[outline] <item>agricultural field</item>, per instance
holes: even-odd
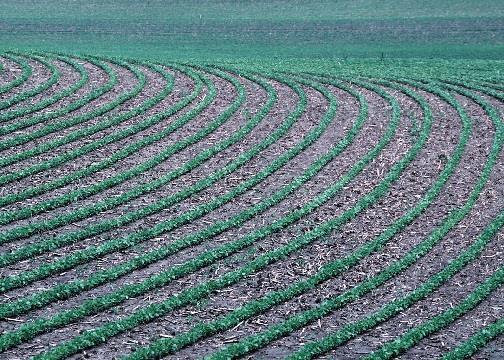
[[[1,252],[2,330],[0,349],[6,358],[63,358],[75,355],[101,359],[123,354],[135,359],[172,354],[182,358],[205,356],[225,358],[253,353],[257,356],[307,358],[325,353],[352,358],[360,354],[383,359],[405,352],[404,357],[470,354],[481,347],[490,356],[503,343],[497,337],[502,331],[504,205],[503,94],[502,77],[492,75],[493,62],[468,75],[462,71],[425,76],[405,77],[401,74],[377,76],[365,63],[325,73],[194,64],[160,63],[55,54],[4,53],[2,57],[1,111]]]
[[[371,0],[345,1],[341,12],[325,1],[307,4],[275,0],[268,12],[260,2],[240,2],[226,22],[218,19],[227,2],[209,2],[203,17],[196,1],[179,2],[169,14],[160,1],[76,2],[75,8],[58,7],[55,0],[0,2],[0,354],[0,359],[200,359],[314,359],[464,359],[504,359],[504,9],[499,1],[426,1],[436,12],[413,6],[414,2],[385,0],[373,20]],[[136,28],[119,6],[126,4],[139,16]]]

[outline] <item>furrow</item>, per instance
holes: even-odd
[[[208,336],[215,332],[231,328],[248,318],[264,311],[268,308],[297,296],[301,293],[312,289],[330,277],[335,275],[345,267],[349,267],[351,263],[347,264],[336,262],[325,266],[314,276],[304,281],[295,284],[283,290],[267,294],[263,297],[257,300],[251,302],[223,317],[213,322],[196,327],[187,333],[183,334],[172,339],[164,339],[157,342],[148,348],[140,350],[134,356],[141,358],[148,356],[159,356],[173,352],[192,343],[198,339]],[[423,103],[423,108],[426,118],[424,130],[429,127],[430,111]],[[232,349],[222,357],[230,356],[233,351]],[[249,343],[242,347],[252,350]],[[421,144],[423,140],[419,140]]]
[[[152,102],[156,103],[159,99],[153,100],[149,99],[141,106],[125,113],[105,120],[92,126],[84,128],[71,133],[64,137],[37,146],[29,150],[18,153],[9,157],[4,158],[0,165],[3,167],[18,161],[22,158],[30,157],[47,152],[65,144],[68,144],[80,139],[121,123],[142,112],[147,107],[153,106]],[[121,95],[113,101],[94,111],[83,116],[79,116],[66,123],[46,127],[39,130],[40,134],[36,132],[25,136],[32,138],[36,138],[45,135],[54,131],[59,131],[76,123],[92,119],[113,109],[138,95],[145,86],[147,81],[145,75],[135,66],[125,63],[117,62],[116,65],[123,66],[133,73],[138,80],[138,82],[134,89]],[[0,185],[4,185],[53,168],[99,148],[108,142],[112,141],[113,136],[112,135],[56,157],[50,160],[30,166],[26,168],[0,176]],[[121,136],[117,133],[115,137]]]
[[[246,267],[227,274],[216,281],[212,281],[206,284],[201,284],[198,287],[187,290],[180,294],[169,299],[161,304],[155,304],[138,311],[131,316],[116,322],[111,323],[97,331],[86,333],[86,337],[92,337],[92,344],[100,343],[110,336],[114,336],[128,328],[135,326],[140,322],[150,321],[159,316],[163,313],[172,310],[172,307],[178,307],[191,302],[200,297],[208,295],[209,292],[214,291],[222,286],[226,286],[239,280],[248,273],[256,271],[261,268],[278,259],[284,257],[290,253],[297,250],[315,237],[311,232],[311,239],[306,239],[302,242],[292,243],[273,252],[260,257]],[[81,337],[78,337],[59,348],[65,352],[72,348],[71,353],[75,352],[76,348],[73,348],[73,344],[78,344],[77,348],[83,346],[83,343],[91,344],[86,340],[82,341]],[[396,105],[394,115],[396,122],[399,115],[397,104]],[[94,336],[94,333],[100,333],[99,337],[101,340]],[[368,197],[368,200],[372,197]]]
[[[56,103],[62,99],[75,93],[89,82],[89,75],[83,66],[77,62],[67,58],[56,58],[64,64],[68,65],[79,74],[79,78],[77,82],[71,83],[70,86],[66,86],[59,91],[51,95],[44,92],[40,93],[40,99],[37,104],[22,107],[0,114],[0,122],[4,122],[22,117],[44,109]],[[29,121],[23,120],[7,125],[0,127],[0,137],[22,129],[32,125],[32,117]],[[56,85],[62,86],[65,79],[61,77]],[[5,139],[0,144],[0,151],[4,149]],[[45,57],[37,56],[30,58],[34,59],[42,59]]]
[[[13,96],[6,100],[0,101],[0,112],[6,109],[21,103],[42,92],[48,89],[56,83],[57,83],[60,77],[60,73],[58,69],[52,64],[40,58],[36,60],[48,69],[50,73],[50,77],[44,82],[33,88],[28,89]],[[10,59],[15,59],[15,56],[9,56]]]
[[[492,340],[504,334],[504,318],[503,318],[485,327],[480,330],[466,341],[458,346],[442,357],[443,360],[457,360],[469,358],[490,342]]]
[[[294,354],[292,358],[308,358],[325,353],[331,349],[346,342],[358,334],[369,329],[390,318],[419,300],[427,296],[470,262],[477,258],[489,240],[502,225],[498,218],[478,239],[471,247],[460,255],[440,272],[433,276],[426,282],[407,296],[389,303],[379,311],[357,322],[349,324],[338,331],[322,339],[310,343]],[[483,171],[467,202],[463,206],[451,212],[442,225],[432,232],[428,239],[376,276],[359,285],[351,290],[328,301],[322,305],[330,309],[323,312],[332,311],[359,296],[363,291],[367,292],[371,285],[374,289],[373,282],[383,283],[415,262],[430,251],[433,245],[448,233],[452,227],[462,220],[472,207],[476,201],[491,172],[502,146],[503,125],[493,110],[481,104],[489,114],[496,128],[496,132],[491,153],[488,158]],[[297,315],[298,321],[304,321],[308,313]],[[322,306],[311,311],[312,313],[321,312],[318,316],[322,315]],[[461,115],[464,110],[458,105]]]
[[[10,92],[12,89],[17,87],[28,81],[28,80],[32,74],[32,69],[28,62],[24,61],[23,59],[19,59],[13,58],[6,54],[2,54],[2,57],[12,62],[21,68],[21,75],[18,77],[16,77],[11,81],[6,84],[0,86],[0,95]],[[3,71],[6,71],[5,67]]]
[[[27,113],[18,117],[16,121],[2,127],[2,132],[7,134],[15,131],[15,137],[1,141],[2,143],[12,141],[24,133],[17,130],[31,131],[35,131],[50,121],[62,121],[59,118],[63,117],[80,108],[113,88],[115,84],[114,80],[115,76],[110,67],[97,61],[86,61],[76,58],[54,55],[54,59],[68,65],[75,67],[85,74],[79,79],[81,83],[85,81],[85,84],[74,92],[43,108],[43,110],[36,114]],[[90,65],[104,72],[107,76],[106,82],[95,78],[96,74],[90,72]],[[52,95],[60,97],[65,92],[70,92],[71,88],[66,89]],[[96,87],[97,80],[104,83],[98,87]],[[20,137],[17,145],[22,145],[22,137]],[[75,82],[74,87],[79,82]]]
[[[14,193],[0,198],[0,206],[4,206],[36,196],[65,186],[73,182],[77,181],[109,167],[139,150],[163,137],[159,135],[153,136],[137,141],[118,151],[111,156],[83,169],[76,171],[52,181],[38,186],[26,189],[18,193]],[[68,204],[70,199],[74,201],[83,197],[84,192],[81,188],[80,193],[75,191],[57,198],[37,203],[38,204],[13,211],[4,213],[4,218],[10,220],[4,220],[4,224],[13,221],[21,219]],[[133,135],[146,129],[179,112],[191,103],[200,93],[202,89],[201,83],[198,79],[198,85],[196,89],[180,101],[163,112],[150,117],[144,121],[137,123],[129,129],[129,136]],[[153,66],[157,71],[161,73],[168,82],[161,96],[164,97],[172,91],[173,84],[173,80],[171,76],[161,69]],[[88,191],[87,196],[91,196],[94,191]],[[107,186],[102,185],[101,189],[107,188]],[[174,132],[174,125],[170,128]],[[96,194],[101,190],[94,190]]]

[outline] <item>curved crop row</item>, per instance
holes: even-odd
[[[346,353],[354,349],[338,347],[381,325],[392,326],[401,312],[410,319],[412,308],[434,301],[434,292],[448,289],[461,271],[482,258],[504,226],[504,211],[494,214],[499,186],[494,180],[499,169],[504,143],[504,127],[501,104],[504,99],[499,73],[447,68],[433,69],[424,64],[414,64],[411,69],[377,69],[364,65],[329,75],[324,71],[274,71],[245,64],[243,70],[224,65],[166,64],[128,59],[111,59],[53,53],[7,53],[5,65],[23,73],[0,88],[8,90],[0,103],[15,102],[0,110],[1,134],[0,149],[10,151],[0,162],[3,168],[42,154],[44,160],[58,147],[75,142],[75,146],[47,160],[31,161],[16,171],[0,174],[1,206],[15,205],[0,214],[0,243],[7,250],[0,254],[0,291],[9,299],[0,304],[0,353],[9,356],[61,359],[95,347],[88,355],[104,356],[129,333],[143,340],[126,358],[139,359],[208,354],[200,345],[233,334],[232,342],[209,356],[213,359],[238,358],[256,351],[279,351],[267,347],[279,341],[282,348],[318,321],[332,324],[334,311],[344,311],[358,302],[379,301],[379,307],[298,348],[289,358],[313,358],[336,348]],[[462,300],[407,329],[369,354],[367,358],[391,358],[402,354],[465,315],[474,316],[476,306],[504,284],[504,268],[500,256],[487,258],[498,270],[458,298]],[[445,261],[445,265],[411,289],[387,300],[377,299],[375,292],[404,279],[405,273],[431,263],[439,245],[451,239],[487,199],[491,204],[487,214],[477,220],[483,230]],[[318,249],[330,249],[323,239],[334,234],[343,237],[357,225],[369,228],[368,218],[376,215],[378,220],[395,217],[357,246],[345,243],[325,254]],[[452,350],[444,358],[467,358],[503,332],[502,320],[495,321]],[[448,115],[460,122],[460,133],[450,139],[449,154],[434,140],[435,153],[429,150],[431,133],[450,132]],[[152,337],[166,317],[194,311],[202,322],[178,319],[171,336]],[[233,133],[225,131],[258,90],[267,96]],[[349,126],[336,124],[340,104],[337,92],[353,98]],[[439,217],[413,245],[403,243],[432,211]],[[376,125],[381,135],[351,162],[347,157]],[[277,122],[274,108],[284,107],[274,82],[297,97]],[[388,257],[389,261],[370,276],[358,271],[363,261],[373,263]],[[118,92],[118,68],[136,80],[126,91]],[[309,301],[310,296],[335,285],[342,288],[320,302]],[[32,79],[33,85],[15,89],[29,80],[32,68],[49,74],[46,80]],[[144,100],[150,73],[154,73],[160,89]],[[178,90],[174,73],[191,81],[190,93]],[[214,79],[227,84],[230,90],[223,106]],[[35,341],[45,343],[51,337],[58,344],[38,350],[23,346]],[[88,65],[99,70],[103,85],[94,89]],[[97,156],[98,160],[85,167],[71,169],[70,162]],[[309,263],[289,260],[313,248]],[[460,164],[477,156],[479,173]],[[467,195],[451,204],[461,180]],[[367,121],[372,109],[385,117],[376,124]],[[37,174],[33,186],[10,184]],[[405,245],[399,256],[389,255],[382,249]],[[335,170],[342,174],[321,183],[315,180]],[[78,333],[64,335],[61,329],[75,323]],[[112,90],[114,98],[103,105],[99,98]],[[60,64],[72,74],[72,84],[66,82]],[[453,175],[471,172],[470,183]],[[482,128],[488,133],[484,146],[471,140],[485,137]],[[265,216],[277,208],[282,212],[270,220]],[[250,280],[254,285],[242,295],[238,294]],[[74,202],[96,198],[81,208]],[[280,310],[291,304],[295,307],[283,316]],[[118,310],[113,320],[99,317]],[[348,197],[352,200],[344,209],[336,210]],[[193,122],[199,125],[188,135],[184,135]],[[394,198],[396,191],[416,192]],[[102,132],[107,133],[95,140],[85,138]],[[178,152],[187,160],[174,163]],[[214,160],[227,161],[214,170]],[[310,108],[321,112],[314,121]],[[142,302],[156,293],[162,298]],[[190,184],[178,180],[185,176],[191,177]],[[274,129],[268,122],[269,115],[275,118]],[[153,144],[158,150],[151,156],[148,151]],[[54,169],[63,175],[50,178]],[[26,144],[17,154],[13,147]],[[222,309],[237,300],[240,305]],[[376,97],[382,104],[367,103]],[[322,153],[314,152],[328,142]],[[96,183],[94,175],[106,176]],[[165,106],[174,95],[177,100]],[[101,104],[92,110],[91,102]],[[156,171],[169,165],[169,171]],[[130,100],[141,105],[128,106]],[[28,204],[15,207],[29,198]]]
[[[300,97],[300,101],[297,107],[288,117],[283,123],[280,128],[275,131],[275,133],[271,134],[268,138],[268,142],[273,142],[281,136],[284,131],[288,130],[291,126],[297,119],[304,110],[306,104],[306,100],[303,95],[304,94],[300,87],[292,83],[288,84],[293,87],[297,92]],[[85,311],[94,310],[94,306],[93,308],[88,306],[82,309],[88,309]],[[68,319],[68,316],[61,317],[60,315],[58,322],[65,318]],[[312,134],[311,140],[314,140],[316,132]],[[318,126],[319,131],[324,128],[324,126]],[[311,141],[305,139],[305,145]],[[41,325],[39,321],[37,324],[31,324],[37,326]],[[74,312],[74,315],[79,314],[79,312]],[[51,325],[50,321],[45,325]],[[326,120],[325,128],[328,125]],[[289,157],[284,157],[284,161]],[[288,83],[290,81],[284,80]],[[267,172],[264,173],[267,175]]]
[[[43,59],[39,58],[36,60],[49,70],[50,76],[47,80],[38,85],[34,87],[21,92],[20,93],[9,98],[10,99],[0,101],[0,110],[5,110],[3,109],[9,108],[34,96],[48,89],[58,82],[61,74],[59,70],[51,63]],[[13,56],[9,58],[15,59],[16,57]]]
[[[12,57],[7,54],[3,54],[3,57],[8,59],[17,65],[21,67],[21,75],[10,82],[1,86],[0,87],[0,94],[4,94],[21,85],[29,79],[32,74],[32,68],[27,62],[22,59],[17,59]]]
[[[470,262],[477,257],[487,243],[502,224],[498,223],[496,228],[494,223],[472,246],[453,261],[440,272],[432,277],[409,295],[386,305],[379,311],[355,323],[347,325],[340,330],[318,341],[306,345],[292,358],[310,358],[323,353],[347,341],[355,336],[402,311],[413,303],[428,295]],[[348,301],[344,298],[354,299],[355,294],[359,297],[361,292],[370,290],[376,286],[376,282],[383,283],[390,278],[415,262],[420,256],[424,256],[452,227],[462,220],[472,207],[478,198],[480,193],[488,178],[502,147],[503,125],[495,113],[490,111],[490,115],[496,128],[496,132],[491,153],[486,163],[483,171],[469,198],[462,207],[451,212],[443,224],[433,231],[427,239],[402,258],[374,277],[360,284],[351,290],[330,300],[311,312],[314,313],[319,312],[322,307],[328,303],[331,305],[331,311],[340,307]],[[304,316],[309,317],[310,311],[299,315],[295,318],[305,320]]]
[[[252,273],[281,258],[301,248],[317,238],[312,232],[308,238],[301,241],[292,242],[287,245],[266,254],[260,256],[245,267],[231,272],[214,281],[201,284],[199,286],[186,290],[179,294],[172,297],[160,304],[155,304],[140,310],[128,317],[120,321],[111,323],[93,332],[89,332],[84,335],[73,340],[59,348],[58,352],[62,351],[66,354],[69,350],[73,353],[75,349],[80,348],[86,344],[95,344],[103,342],[106,338],[116,335],[147,320],[151,320],[169,311],[207,295],[211,292],[236,282],[248,274]],[[195,259],[203,263],[216,254],[230,252],[235,244],[222,247],[201,256]],[[397,123],[399,115],[398,106],[395,102],[394,112],[392,125]],[[340,218],[339,221],[342,222],[353,215],[351,211],[346,214],[348,218]],[[194,261],[190,261],[186,267],[190,269],[190,266],[199,265]],[[333,222],[331,225],[335,226],[342,225]],[[331,230],[326,226],[323,231]],[[399,172],[396,167],[396,175]],[[46,319],[44,323],[49,324]],[[94,305],[99,307],[98,303]],[[371,200],[370,196],[367,201]],[[315,234],[319,235],[320,231]]]
[[[478,351],[483,347],[489,342],[494,339],[504,334],[504,317],[485,327],[472,336],[466,341],[455,348],[448,353],[443,356],[442,360],[457,360],[464,359],[468,358]]]
[[[16,131],[54,119],[64,116],[79,109],[85,105],[113,89],[117,82],[117,78],[115,72],[106,64],[90,58],[86,60],[107,74],[108,79],[106,83],[97,88],[93,88],[88,94],[79,98],[68,105],[50,112],[36,115],[1,128],[2,133],[8,133]],[[87,84],[89,81],[89,74],[82,65],[71,57],[57,56],[58,59],[73,65],[78,68],[82,67],[81,71],[84,71],[84,76]],[[28,138],[22,136],[10,140],[2,146],[4,149],[13,146],[20,145],[31,140],[35,139],[34,137]],[[11,163],[4,161],[5,167]],[[23,160],[23,158],[15,161]],[[6,114],[1,116],[8,116]],[[81,82],[84,80],[81,78]]]
[[[184,347],[200,338],[208,336],[216,331],[220,331],[231,328],[240,322],[273,306],[286,301],[307,291],[314,288],[331,277],[348,268],[360,258],[364,256],[370,249],[361,249],[360,253],[352,258],[350,257],[344,261],[338,261],[327,265],[322,268],[314,276],[276,292],[270,293],[259,299],[240,308],[233,311],[229,314],[213,322],[195,327],[189,332],[181,335],[172,339],[163,339],[154,344],[149,349],[139,350],[136,356],[142,357],[165,354]],[[424,123],[424,137],[423,141],[425,141],[425,129],[428,129],[431,115],[428,107],[422,101],[422,108],[425,114]],[[257,346],[258,341],[250,341],[243,345],[243,349],[250,351],[254,349],[250,347],[251,342]],[[234,348],[222,356],[224,357],[228,356],[236,350]],[[443,179],[439,182],[442,184],[447,179]],[[394,233],[390,230],[387,234]]]
[[[192,111],[190,115],[184,115],[183,119],[177,120],[161,133],[151,135],[128,145],[110,156],[84,169],[79,170],[44,184],[39,185],[31,188],[25,189],[21,192],[0,197],[0,206],[3,206],[27,199],[67,185],[73,182],[84,178],[97,172],[108,168],[119,161],[147,146],[165,137],[184,125],[206,107],[209,103],[210,99],[198,106],[198,111]],[[83,199],[105,189],[115,183],[116,185],[132,177],[123,175],[121,180],[117,181],[117,177],[113,180],[109,180],[107,184],[101,184],[92,189],[88,188],[84,191],[81,189],[38,204],[36,207],[31,207],[4,214],[5,223],[21,219],[42,212],[57,208],[77,199]],[[181,111],[192,103],[202,92],[204,83],[198,75],[189,71],[187,74],[196,84],[192,92],[183,98],[178,102],[162,112],[152,116],[133,126],[129,129],[128,134],[123,134],[120,136],[130,136],[144,130]],[[171,80],[166,88],[171,89],[172,84]],[[130,171],[133,175],[136,172]]]
[[[21,277],[8,279],[4,282],[0,282],[0,289],[8,289],[17,284],[24,284],[31,279],[37,279],[41,276],[45,277],[64,268],[70,268],[87,261],[93,260],[97,257],[129,247],[170,230],[199,217],[221,206],[261,181],[283,165],[317,138],[329,123],[325,123],[304,140],[302,145],[290,150],[278,161],[271,165],[267,169],[256,175],[250,180],[228,193],[216,198],[212,202],[200,206],[172,220],[162,222],[153,228],[140,231],[124,238],[112,239],[97,247],[92,247],[73,254],[54,263],[49,264],[29,273],[24,273]],[[195,192],[204,189],[230,173],[244,164],[261,151],[268,147],[289,130],[301,114],[306,105],[306,99],[301,101],[294,113],[286,119],[282,125],[264,140],[245,153],[242,154],[232,162],[193,185],[173,195],[163,199],[149,206],[122,217],[123,221],[128,220],[128,216],[144,217],[148,211],[158,211],[172,204],[190,196]],[[231,111],[215,118],[214,123],[218,124],[228,117],[235,109],[230,107]],[[89,231],[101,231],[99,226],[94,226],[74,234],[85,233],[87,238]],[[112,220],[102,222],[107,226],[113,226],[116,222]],[[303,100],[303,91],[297,87],[298,94]],[[260,119],[266,114],[259,114]],[[253,119],[255,123],[258,119]]]
[[[116,116],[89,127],[74,131],[60,139],[56,139],[42,144],[30,149],[5,158],[0,161],[0,166],[4,167],[13,163],[47,152],[63,145],[71,143],[84,137],[118,124],[134,116],[139,111],[135,109],[124,114]],[[73,150],[41,163],[35,164],[27,168],[0,176],[0,185],[4,185],[55,167],[85,154],[102,146],[101,141],[96,141],[81,148]],[[133,73],[139,81],[133,89],[121,95],[113,101],[84,115],[78,116],[60,125],[63,128],[87,121],[112,110],[118,106],[138,95],[146,85],[147,81],[145,75],[135,67],[127,63],[122,63],[122,65]],[[33,133],[24,136],[35,139],[38,135],[42,136],[53,131],[62,129],[52,129],[48,130],[43,128]],[[57,123],[49,127],[58,127]]]
[[[111,268],[93,275],[91,278],[84,282],[75,283],[71,286],[67,284],[53,288],[49,291],[31,297],[12,304],[7,307],[1,308],[0,314],[8,314],[10,311],[15,312],[23,311],[33,308],[34,304],[40,305],[56,299],[73,295],[75,291],[81,291],[100,285],[105,281],[111,281],[127,274],[138,268],[144,267],[188,246],[193,245],[198,241],[209,238],[228,229],[242,224],[259,213],[264,211],[284,199],[291,193],[312,177],[347,146],[355,136],[357,131],[361,127],[366,115],[366,107],[364,106],[357,122],[346,137],[326,155],[320,158],[302,175],[266,200],[252,207],[225,221],[218,222],[198,233],[182,239],[155,251],[150,252],[119,266]]]
[[[79,80],[67,87],[55,93],[54,95],[46,97],[34,105],[25,106],[0,114],[0,121],[6,121],[25,116],[40,110],[44,109],[60,100],[73,94],[84,86],[89,82],[89,75],[83,66],[77,62],[69,58],[59,58],[59,60],[67,64],[75,71],[79,73]],[[29,121],[16,121],[15,123],[5,126],[0,127],[0,135],[6,135],[24,128],[31,125]],[[32,59],[39,59],[42,57],[37,57],[33,56]],[[3,149],[3,142],[1,142],[0,149]]]
[[[272,87],[262,83],[265,87],[269,96],[268,102],[257,115],[248,120],[247,124],[237,133],[195,156],[191,161],[161,177],[155,181],[134,188],[119,197],[96,204],[89,208],[93,210],[80,209],[78,215],[92,216],[103,209],[110,209],[152,191],[190,171],[221,151],[242,139],[261,121],[270,110],[276,100],[276,96]],[[220,176],[215,176],[211,178],[206,178],[199,182],[199,187],[195,186],[184,189],[168,198],[161,199],[157,202],[145,208],[124,214],[117,218],[100,222],[100,223],[79,233],[70,233],[61,239],[56,238],[52,241],[45,241],[17,252],[24,257],[28,254],[35,254],[74,242],[79,240],[132,222],[159,211],[178,202],[217,181]],[[214,120],[211,124],[194,135],[180,142],[176,143],[154,157],[152,161],[148,161],[126,172],[121,173],[119,178],[121,182],[155,166],[176,152],[198,141],[216,128],[216,126],[227,120],[241,104],[244,99],[239,99],[230,109]],[[202,109],[195,108],[196,112],[190,112],[179,120],[184,123]],[[16,259],[17,254],[10,254],[1,260],[2,265],[8,263],[7,259]],[[101,184],[113,183],[115,178],[110,178]],[[76,215],[68,213],[67,218]],[[227,172],[235,171],[228,167]],[[167,132],[172,129],[168,128],[162,132]],[[164,134],[155,134],[156,138]],[[178,121],[174,123],[174,127],[178,125]],[[225,172],[220,174],[221,178]],[[235,165],[234,169],[239,168]],[[78,197],[73,195],[74,199]]]
[[[84,188],[78,189],[62,196],[43,202],[31,207],[5,214],[0,223],[7,223],[62,206],[77,200],[83,199],[124,182],[156,166],[170,157],[174,154],[199,141],[222,125],[238,108],[245,100],[244,88],[239,88],[241,95],[227,112],[219,116],[204,128],[188,138],[179,141],[145,162],[136,166],[101,183]],[[27,227],[16,229],[16,233],[11,233],[15,235],[8,235],[4,238],[17,238],[29,236],[35,232],[61,226],[72,221],[76,221],[117,206],[155,188],[156,184],[146,184],[133,189],[119,198],[107,199],[86,208],[82,208],[72,213],[54,219],[50,222],[34,224]],[[101,167],[104,168],[133,152],[164,138],[186,124],[213,102],[217,95],[214,85],[207,79],[203,79],[209,90],[209,94],[202,102],[158,133],[154,134],[128,146],[112,156],[110,161],[94,165],[92,171]],[[137,124],[122,132],[121,136],[131,135],[156,124],[188,104],[187,98],[162,113],[158,113],[145,121]],[[194,98],[197,94],[192,94],[189,99]],[[161,178],[158,183],[162,184]]]

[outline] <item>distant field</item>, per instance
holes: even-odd
[[[504,6],[502,1],[457,0],[453,1],[398,1],[394,0],[372,1],[237,1],[86,1],[64,2],[52,0],[30,1],[0,1],[0,49],[44,49],[149,58],[193,59],[204,58],[221,59],[238,58],[339,58],[447,58],[502,59],[504,51]]]

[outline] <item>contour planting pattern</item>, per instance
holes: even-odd
[[[57,53],[0,53],[0,347],[0,357],[25,359],[102,358],[152,359],[161,357],[226,359],[250,356],[261,358],[415,358],[425,354],[450,359],[503,356],[504,280],[504,89],[500,62],[480,63],[477,68],[430,67],[421,63],[372,67],[369,63],[310,67],[239,64],[171,63]]]

